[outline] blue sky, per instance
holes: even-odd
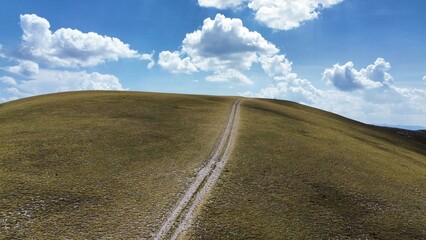
[[[169,92],[276,98],[295,101],[337,113],[354,119],[373,124],[426,125],[426,14],[426,1],[420,0],[402,1],[380,0],[369,1],[355,0],[182,0],[62,1],[30,0],[12,1],[0,0],[0,101],[8,101],[29,96],[59,91],[99,89]]]

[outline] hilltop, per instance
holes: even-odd
[[[221,239],[230,238],[280,239],[337,238],[421,239],[426,237],[426,188],[426,151],[425,132],[373,126],[354,121],[331,113],[287,101],[207,96],[129,92],[92,92],[88,91],[46,95],[0,104],[0,239],[33,238],[153,238],[204,167],[216,148],[227,123],[234,101],[240,99],[239,116],[236,123],[228,160],[216,182],[196,210],[191,225],[183,238]]]

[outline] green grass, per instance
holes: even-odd
[[[370,126],[359,123],[328,113],[293,103],[282,101],[258,100],[245,100],[242,104],[238,134],[231,158],[207,201],[201,209],[187,238],[192,239],[426,239],[426,143],[400,135],[397,130]]]
[[[168,210],[173,206],[196,172],[207,158],[222,130],[233,100],[229,98],[129,92],[81,92],[49,95],[20,100],[0,105],[0,239],[32,238],[37,239],[83,238],[87,239],[104,238],[122,239],[141,237],[148,238],[157,230]]]

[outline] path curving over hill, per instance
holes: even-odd
[[[219,177],[229,157],[237,126],[239,112],[240,100],[236,100],[233,104],[226,126],[215,147],[206,165],[199,170],[195,179],[182,198],[170,214],[162,225],[154,239],[176,239],[187,230],[190,225],[195,214],[195,210],[201,205],[209,192]]]

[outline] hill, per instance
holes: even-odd
[[[241,106],[239,132],[232,157],[209,199],[200,211],[189,236],[204,239],[214,235],[216,239],[234,238],[245,239],[426,239],[426,143],[420,138],[424,132],[413,132],[397,129],[370,126],[326,112],[286,101],[258,100],[245,100]]]
[[[77,92],[47,95],[20,100],[0,105],[0,236],[4,239],[29,238],[152,238],[206,164],[223,132],[233,103],[238,98],[129,92]],[[194,219],[184,238],[219,239],[231,238],[284,239],[328,238],[399,239],[424,239],[426,235],[426,147],[424,133],[365,125],[327,112],[286,101],[243,99],[240,105],[238,122],[228,162],[204,201],[196,209]]]
[[[2,238],[10,239],[25,238],[45,239],[76,238],[103,238],[126,239],[138,236],[148,238],[156,231],[166,214],[190,183],[197,170],[207,158],[226,121],[232,98],[124,92],[81,92],[48,95],[20,100],[0,105],[0,229]]]

